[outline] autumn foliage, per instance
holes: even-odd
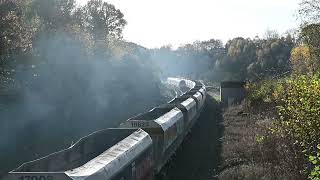
[[[290,60],[294,73],[301,74],[313,74],[316,70],[318,66],[318,63],[316,59],[313,55],[312,49],[308,46],[307,45],[303,45],[301,46],[295,47],[292,51]]]

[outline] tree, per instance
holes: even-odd
[[[2,86],[7,87],[9,82],[13,80],[11,78],[15,71],[15,66],[22,63],[26,62],[27,57],[23,57],[31,50],[32,46],[32,39],[34,32],[34,27],[31,27],[26,20],[25,15],[26,4],[30,1],[19,1],[15,2],[11,1],[1,1],[0,4],[0,66],[0,82]],[[24,61],[17,61],[22,60]]]
[[[257,57],[258,61],[257,62],[261,67],[261,72],[263,76],[270,76],[279,75],[286,72],[290,70],[289,61],[291,49],[292,49],[294,45],[292,41],[288,36],[287,38],[271,39],[264,40],[260,42],[260,48],[258,48],[257,53]]]
[[[77,10],[83,13],[79,20],[78,18],[78,23],[86,28],[93,36],[95,40],[104,40],[112,38],[117,39],[122,39],[122,31],[124,27],[127,23],[122,12],[118,9],[116,9],[114,5],[108,3],[101,0],[90,0],[84,7]]]
[[[304,43],[308,44],[311,49],[311,51],[315,54],[316,58],[320,61],[320,24],[309,24],[311,25],[307,25],[302,28],[301,33],[302,39]]]
[[[290,61],[294,72],[300,74],[313,74],[317,68],[318,65],[315,59],[312,55],[312,53],[310,47],[306,45],[302,45],[293,49],[292,49]]]
[[[299,12],[298,10],[301,19],[306,23],[319,23],[320,15],[320,0],[304,0],[302,1],[304,2],[300,3],[300,7]]]
[[[207,52],[209,52],[213,50],[220,49],[224,48],[223,44],[221,40],[211,39],[210,40],[204,41],[196,41],[192,44],[193,48],[194,49],[198,51]]]
[[[216,63],[216,61],[224,57],[226,53],[226,52],[223,44],[221,40],[216,39],[212,39],[205,41],[201,41],[193,43],[193,45],[201,55],[202,59],[210,61],[206,64],[202,64],[205,66],[208,66],[208,68],[213,69]]]
[[[264,35],[266,40],[267,39],[278,39],[280,37],[278,32],[276,30],[272,30],[268,29],[268,31],[267,29]]]
[[[256,61],[256,47],[252,40],[248,39],[240,38],[235,38],[227,43],[226,46],[227,54],[223,60],[222,64],[221,62],[223,68],[227,71],[232,72],[237,75],[239,79],[245,79],[247,72],[246,67],[247,69],[248,65],[255,61]]]
[[[308,48],[308,52],[310,53],[310,58],[308,59],[312,59],[312,63],[317,67],[313,67],[317,69],[320,61],[320,20],[319,22],[320,16],[320,0],[303,0],[303,1],[300,5],[299,13],[300,17],[303,21],[303,25],[301,27],[301,32],[300,34],[302,42],[301,42],[305,48]]]
[[[42,25],[45,30],[53,30],[61,28],[66,28],[66,26],[71,25],[73,21],[73,13],[75,9],[75,0],[34,0],[32,4],[33,13],[40,17]]]

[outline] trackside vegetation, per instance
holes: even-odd
[[[270,125],[266,127],[266,134],[258,135],[257,143],[263,143],[269,141],[275,142],[276,149],[282,149],[278,153],[283,155],[277,157],[291,174],[296,174],[294,177],[298,179],[302,177],[315,180],[320,179],[320,164],[319,160],[320,150],[320,123],[319,119],[320,111],[320,90],[319,67],[319,44],[313,43],[309,44],[309,40],[317,37],[312,37],[315,33],[309,33],[311,27],[315,27],[311,32],[317,31],[318,26],[308,25],[305,33],[306,28],[302,29],[302,35],[303,43],[292,50],[291,57],[292,71],[290,75],[285,77],[274,79],[265,79],[256,83],[249,83],[247,87],[249,92],[247,104],[248,103],[249,108],[258,105],[273,107],[275,118]]]
[[[235,167],[228,171],[222,171],[219,179],[235,179],[238,177],[245,179],[258,179],[262,178],[271,179],[303,179],[320,180],[320,78],[320,40],[319,36],[320,32],[319,20],[320,8],[320,1],[316,0],[304,0],[300,5],[299,14],[303,22],[299,31],[299,36],[294,46],[291,51],[289,60],[290,64],[290,69],[288,73],[265,76],[259,79],[249,79],[246,87],[248,94],[243,107],[237,110],[231,108],[226,113],[226,133],[225,137],[229,138],[223,147],[228,147],[233,137],[242,143],[240,147],[244,146],[241,152],[225,148],[223,155],[229,157],[224,160],[222,165],[226,164],[230,157],[238,157],[238,162]],[[230,135],[230,123],[233,128],[237,128],[241,131],[239,139],[235,136]],[[248,124],[239,126],[238,123],[239,119]],[[247,111],[250,115],[247,117],[243,115],[242,111]],[[239,111],[238,116],[234,115]],[[255,171],[255,173],[250,173],[250,171]]]
[[[262,103],[259,105],[268,106],[275,114],[275,118],[270,120],[272,123],[265,127],[266,132],[257,135],[257,143],[267,146],[272,145],[274,150],[280,154],[274,158],[286,167],[288,171],[295,175],[296,178],[301,177],[312,179],[319,179],[319,155],[320,139],[319,141],[320,131],[319,111],[320,109],[320,82],[319,77],[303,75],[293,75],[284,79],[274,80],[266,80],[257,84],[249,86],[248,106],[252,108],[252,105],[258,105],[257,101]],[[268,142],[276,142],[272,144]],[[263,147],[267,149],[271,147]]]

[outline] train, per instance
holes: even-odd
[[[94,132],[82,138],[69,148],[51,154],[36,160],[24,163],[21,166],[10,172],[3,178],[10,180],[152,180],[161,170],[176,151],[197,120],[204,107],[206,98],[206,87],[202,82],[179,78],[168,78],[167,83],[180,89],[181,93],[177,93],[176,97],[171,100],[167,103],[154,108],[147,112],[139,114],[121,123],[118,128],[110,128]]]

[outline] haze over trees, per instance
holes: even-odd
[[[149,59],[149,52],[144,47],[121,40],[122,32],[126,22],[121,11],[112,5],[100,0],[92,0],[82,7],[76,7],[74,0],[35,0],[13,1],[7,1],[0,1],[0,141],[0,162],[7,162],[0,165],[0,174],[13,169],[23,162],[37,158],[69,146],[81,137],[99,129],[118,126],[119,122],[136,114],[144,111],[165,101],[160,92],[160,80],[156,77]],[[127,107],[139,101],[139,105]]]
[[[169,47],[162,47],[158,49],[154,49],[152,54],[153,60],[161,67],[163,74],[168,75],[175,76],[179,75],[197,79],[204,79],[219,82],[225,80],[254,80],[261,79],[267,76],[281,75],[289,71],[290,71],[290,53],[295,44],[296,39],[289,33],[282,37],[275,33],[273,35],[266,38],[261,38],[257,37],[254,39],[244,38],[240,37],[229,40],[224,46],[220,40],[212,39],[208,41],[199,41],[179,47],[177,50],[173,50]]]
[[[161,95],[161,79],[170,76],[178,76],[215,82],[248,80],[254,82],[272,82],[261,86],[253,86],[254,92],[258,92],[253,99],[258,100],[271,99],[282,93],[284,101],[276,101],[283,107],[282,112],[291,126],[279,126],[280,130],[294,129],[295,115],[288,108],[301,110],[300,120],[308,119],[313,126],[306,126],[315,134],[310,134],[304,129],[281,134],[288,138],[297,138],[293,135],[302,132],[309,136],[304,143],[309,145],[297,148],[291,141],[284,141],[288,147],[293,148],[303,161],[298,167],[308,173],[320,171],[314,170],[320,165],[309,161],[304,156],[315,158],[318,152],[317,148],[319,141],[314,138],[319,129],[316,118],[304,105],[291,100],[301,98],[310,105],[315,102],[310,97],[316,98],[319,80],[320,46],[320,0],[303,0],[299,10],[300,18],[303,22],[297,33],[289,32],[281,35],[272,30],[266,31],[265,37],[246,38],[240,37],[231,39],[225,44],[220,40],[212,38],[208,40],[191,42],[175,49],[168,45],[154,49],[148,49],[122,39],[122,32],[126,25],[125,15],[113,5],[101,0],[89,0],[85,5],[77,7],[74,0],[1,0],[0,5],[0,161],[0,168],[0,175],[24,162],[67,147],[79,138],[96,130],[116,126],[134,113],[138,113],[162,103],[164,99]],[[291,96],[280,90],[293,90],[292,99],[285,99]],[[299,91],[304,91],[308,96],[300,97]],[[280,84],[289,78],[288,86]],[[308,91],[307,85],[314,87]],[[297,79],[291,78],[298,75]]]

